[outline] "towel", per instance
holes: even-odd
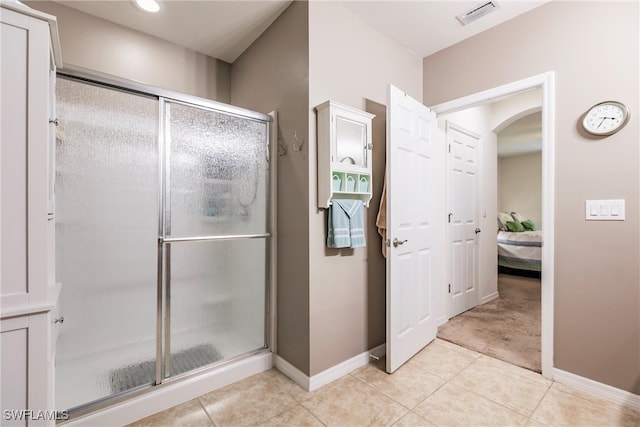
[[[382,254],[386,259],[386,251],[387,247],[386,244],[387,236],[386,207],[386,170],[385,173],[385,178],[383,182],[383,189],[381,197],[380,206],[376,221],[376,225],[378,229],[378,232],[382,238]]]
[[[364,230],[364,211],[362,201],[350,199],[332,199],[332,203],[329,207],[328,222],[328,229],[327,246],[333,248],[344,248],[349,247],[354,248],[366,246]]]

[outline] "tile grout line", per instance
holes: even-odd
[[[524,415],[515,409],[511,408],[500,402],[498,402],[492,398],[482,395],[471,389],[470,389],[463,384],[452,384],[453,386],[457,386],[462,388],[467,391],[472,393],[481,398],[485,399],[502,407],[518,415],[525,417],[527,421],[535,411],[535,409],[528,415]],[[461,374],[472,365],[485,355],[481,355],[481,357],[477,358],[471,363],[464,368],[451,378],[447,383],[448,384]],[[548,391],[551,386],[547,386],[547,389],[538,403],[542,400]]]
[[[538,423],[543,424],[543,423],[533,418],[533,416],[539,407],[540,405],[551,389],[553,384],[553,379],[547,388],[547,389],[541,398],[536,405],[534,409],[528,419],[528,420],[532,420]]]
[[[211,422],[214,427],[218,427],[214,420],[213,420],[211,416],[206,409],[204,405],[204,404],[200,398],[203,395],[199,396],[198,395],[197,399],[202,409],[205,413],[207,417]]]

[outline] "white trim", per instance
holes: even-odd
[[[360,367],[365,366],[369,363],[370,359],[369,352],[368,351],[359,354],[319,373],[311,377],[309,381],[309,391],[313,391],[347,374]]]
[[[286,360],[277,354],[274,359],[274,367],[282,373],[288,377],[298,385],[309,392],[310,378],[305,374]]]
[[[386,354],[386,343],[384,343],[380,345],[369,350],[369,354],[375,358],[380,358],[385,356]]]
[[[623,390],[565,371],[555,368],[553,371],[553,380],[557,382],[574,388],[593,395],[630,408],[636,411],[640,411],[640,395]]]
[[[65,427],[75,427],[91,425],[95,427],[121,425],[125,425],[195,398],[199,396],[272,368],[273,362],[271,352],[264,352],[210,372],[170,384],[157,386],[158,389],[104,409],[76,419],[64,424]]]
[[[432,109],[437,115],[448,114],[497,100],[504,97],[538,88],[542,88],[542,172],[543,176],[542,191],[542,224],[544,244],[542,250],[542,290],[541,313],[541,360],[543,376],[549,378],[553,377],[554,337],[554,241],[555,193],[555,71],[544,73],[434,106]]]
[[[499,298],[499,292],[497,291],[481,298],[480,301],[479,305],[482,305]]]
[[[278,355],[275,356],[275,368],[279,370],[304,389],[311,392],[327,384],[348,374],[356,369],[367,365],[370,361],[372,355],[379,358],[386,354],[386,343],[373,348],[369,351],[364,352],[310,377],[305,374],[290,363]]]
[[[438,319],[438,327],[443,325],[447,323],[449,320],[448,316],[446,314],[441,316]]]

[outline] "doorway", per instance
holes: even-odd
[[[554,72],[548,72],[543,74],[475,94],[435,106],[433,110],[440,116],[453,113],[500,100],[513,95],[539,89],[542,95],[542,109],[541,113],[542,127],[542,219],[543,239],[545,243],[541,249],[541,257],[544,268],[541,275],[541,366],[542,374],[548,378],[552,377],[553,359],[553,287],[554,267],[553,263],[554,237],[554,143],[553,135],[554,123]],[[444,323],[449,319],[443,316],[440,323]],[[489,292],[487,298],[493,297]],[[481,215],[486,216],[484,210]],[[496,291],[494,298],[498,296]]]

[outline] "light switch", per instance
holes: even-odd
[[[586,200],[585,207],[585,220],[616,220],[621,221],[625,219],[625,200],[621,199],[616,199],[612,200]]]
[[[610,216],[611,215],[612,217],[616,217],[620,215],[620,209],[618,204],[616,203],[611,206]]]

